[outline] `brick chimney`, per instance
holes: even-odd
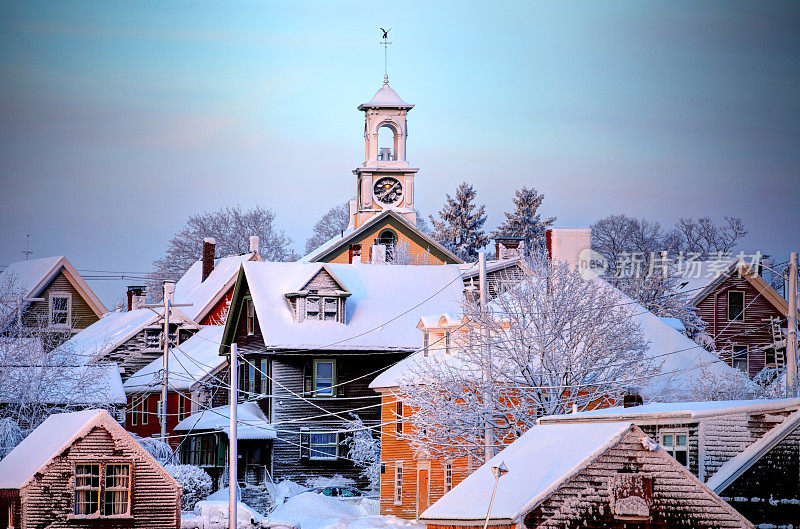
[[[208,237],[203,240],[202,263],[202,269],[201,282],[206,280],[212,272],[214,268],[215,242],[215,238]]]
[[[146,286],[127,286],[127,310],[130,311],[135,309],[139,309],[145,302],[145,298]]]
[[[502,236],[495,238],[495,259],[509,259],[522,257],[525,249],[524,241],[524,237],[507,237]]]
[[[643,405],[643,398],[640,392],[640,388],[636,387],[627,387],[623,396],[623,407],[626,408],[632,407],[639,406]]]
[[[581,252],[591,249],[591,230],[587,228],[548,228],[546,232],[546,243],[547,257],[554,263],[561,262],[566,263],[573,271],[577,269],[581,256]]]

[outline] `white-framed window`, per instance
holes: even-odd
[[[395,464],[394,494],[394,505],[398,506],[402,504],[403,469],[403,461],[396,461]]]
[[[451,331],[447,330],[445,333],[445,350],[447,354],[449,354],[451,350]]]
[[[334,460],[338,459],[338,434],[334,432],[309,432],[309,458],[312,460]]]
[[[145,332],[145,347],[148,349],[161,349],[161,337],[162,331],[157,329],[147,329]]]
[[[143,396],[141,403],[141,424],[144,425],[148,424],[149,420],[149,402],[148,396]]]
[[[315,359],[313,363],[313,392],[314,396],[331,397],[336,396],[336,361],[331,359]]]
[[[444,488],[445,492],[449,492],[453,486],[453,466],[452,461],[446,461],[444,467]]]
[[[344,302],[340,297],[333,296],[308,295],[305,300],[306,320],[319,320],[337,322],[344,322],[343,310]]]
[[[662,431],[659,433],[661,446],[680,463],[684,466],[688,468],[688,430],[676,430],[672,431]]]
[[[430,336],[429,332],[425,331],[424,333],[423,331],[423,354],[426,358],[429,354]]]
[[[184,394],[180,393],[178,395],[178,421],[181,421],[190,415],[191,406],[189,400]]]
[[[66,328],[70,328],[72,297],[70,293],[66,292],[52,292],[49,297],[49,321],[51,327]]]
[[[727,297],[728,307],[728,321],[743,321],[745,313],[745,293],[742,291],[728,291]]]
[[[745,373],[749,373],[749,345],[732,345],[732,367],[739,369]]]

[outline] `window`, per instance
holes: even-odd
[[[310,459],[315,460],[336,460],[338,457],[338,444],[337,433],[318,433],[310,432],[309,437]]]
[[[249,336],[254,335],[255,329],[255,319],[254,306],[251,298],[246,298],[245,301],[246,317],[247,335]]]
[[[449,355],[451,348],[451,333],[449,330],[445,332],[445,350]]]
[[[130,487],[130,465],[126,464],[107,464],[105,467],[105,485],[103,499],[103,516],[123,515],[129,513]]]
[[[663,432],[660,434],[662,447],[680,463],[688,468],[688,431],[681,431],[679,432]]]
[[[99,509],[100,479],[100,464],[78,464],[75,470],[74,514],[79,515],[88,515],[96,513]]]
[[[445,462],[444,477],[444,483],[445,493],[451,490],[453,485],[452,484],[453,470],[451,461]]]
[[[255,381],[256,375],[256,366],[252,363],[248,363],[248,390],[251,394],[255,393],[256,389]]]
[[[309,295],[306,299],[306,320],[318,320],[340,322],[344,322],[343,310],[340,310],[344,304],[339,297],[331,296],[325,296]]]
[[[50,325],[54,327],[62,327],[66,328],[70,327],[71,305],[71,294],[58,292],[50,295]]]
[[[136,426],[138,421],[137,420],[137,402],[135,398],[131,398],[130,415],[130,422],[131,426]]]
[[[403,404],[401,400],[396,400],[396,421],[397,419],[396,426],[396,433],[402,433],[403,429]]]
[[[189,415],[190,406],[188,404],[188,400],[186,396],[180,393],[178,397],[179,398],[178,403],[178,421],[181,421]]]
[[[335,360],[319,360],[315,359],[313,366],[313,386],[314,396],[336,396],[336,391],[335,385],[336,377],[336,364]]]
[[[207,435],[191,436],[187,437],[181,445],[181,459],[182,463],[200,466],[212,467],[217,465],[218,447],[218,442],[216,434]]]
[[[386,247],[386,262],[392,262],[395,260],[395,256],[397,243],[397,235],[393,231],[389,230],[385,230],[381,232],[376,242]]]
[[[397,461],[395,464],[395,470],[394,493],[394,503],[397,507],[402,504],[402,494],[403,472],[403,461]]]
[[[745,293],[741,291],[728,291],[728,321],[744,321],[744,309]]]
[[[141,424],[144,425],[148,424],[149,420],[149,414],[148,397],[146,396],[141,399]]]
[[[733,345],[732,348],[732,367],[739,369],[745,373],[749,373],[749,360],[748,345]]]
[[[426,331],[427,332],[423,332],[423,354],[426,358],[428,356],[429,350],[430,340],[430,336],[428,332]]]
[[[161,331],[154,329],[148,329],[145,333],[145,347],[149,349],[160,349],[161,345]]]
[[[269,394],[268,380],[268,365],[266,359],[259,359],[260,369],[260,386],[259,391],[263,394]]]

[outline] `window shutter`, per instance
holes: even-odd
[[[310,435],[307,428],[301,428],[300,433],[300,458],[306,460],[310,458]]]

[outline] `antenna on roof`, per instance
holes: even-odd
[[[29,249],[29,246],[30,234],[26,234],[26,249],[21,252],[21,253],[25,255],[25,258],[26,262],[29,258],[29,254],[30,255],[34,253],[33,251]]]
[[[387,29],[379,28],[382,33],[382,38],[381,42],[384,46],[384,58],[385,74],[384,83],[388,85],[388,45],[392,44],[388,39],[388,34],[392,28]]]

